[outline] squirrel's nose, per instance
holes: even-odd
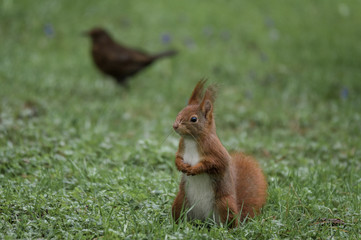
[[[173,127],[175,130],[178,129],[179,125],[176,121],[173,125]]]

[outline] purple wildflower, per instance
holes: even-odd
[[[347,99],[349,95],[349,89],[347,87],[343,87],[341,90],[340,95],[341,99]]]
[[[172,40],[170,34],[166,33],[164,33],[163,35],[162,33],[161,40],[163,44],[169,44],[171,41]]]
[[[44,32],[47,37],[54,37],[55,34],[52,24],[45,24],[44,28]]]

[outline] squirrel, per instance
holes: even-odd
[[[194,89],[187,105],[184,109],[179,112],[173,125],[174,130],[181,136],[177,153],[176,154],[175,163],[178,170],[183,173],[178,192],[172,206],[172,216],[176,223],[185,215],[187,219],[198,219],[203,221],[209,218],[214,220],[218,223],[222,223],[234,227],[238,225],[240,221],[253,217],[260,212],[261,207],[265,204],[267,195],[267,184],[262,170],[253,158],[242,153],[229,154],[219,139],[216,133],[216,127],[213,115],[213,107],[215,100],[215,87],[211,85],[206,89],[203,95],[206,80],[200,80]]]

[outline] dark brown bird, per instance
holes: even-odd
[[[92,41],[92,45],[91,52],[93,60],[98,69],[104,73],[113,77],[114,77],[118,84],[125,84],[127,78],[137,73],[145,68],[151,64],[155,61],[161,58],[175,55],[176,51],[172,50],[153,55],[150,55],[142,51],[129,48],[122,45],[114,41],[110,35],[106,30],[99,28],[95,28],[85,33],[90,37]]]

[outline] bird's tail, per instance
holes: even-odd
[[[165,57],[168,57],[173,56],[177,54],[177,51],[173,50],[167,50],[169,51],[162,52],[158,54],[153,55],[152,58],[154,60]]]

